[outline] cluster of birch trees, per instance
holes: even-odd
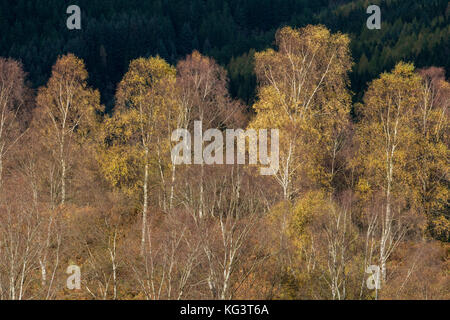
[[[276,48],[255,53],[255,70],[258,82],[256,102],[250,107],[230,97],[226,71],[212,59],[195,51],[173,66],[158,56],[134,59],[117,87],[113,112],[105,114],[99,91],[90,87],[84,61],[71,54],[58,57],[47,84],[37,90],[29,89],[21,62],[0,57],[0,299],[356,299],[449,298],[448,258],[450,234],[448,167],[450,85],[442,68],[434,67],[418,70],[410,63],[401,62],[369,84],[363,102],[353,104],[349,84],[349,74],[353,64],[347,35],[311,25],[300,29],[282,28],[276,34]],[[173,165],[171,133],[176,129],[193,130],[194,121],[201,121],[203,128],[279,129],[280,168],[275,176],[261,176],[253,165]],[[81,290],[70,290],[66,285],[66,268],[72,264],[81,268]],[[366,285],[368,266],[379,266],[381,288],[371,291]]]

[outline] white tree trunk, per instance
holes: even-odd
[[[142,226],[141,245],[141,256],[144,252],[147,223],[148,198],[148,147],[146,147],[145,150],[145,166],[144,173],[143,194],[143,200],[142,221]]]

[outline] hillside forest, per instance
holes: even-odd
[[[54,24],[65,9],[65,1],[31,1],[0,2],[0,224],[0,300],[49,299],[337,299],[450,299],[449,255],[450,249],[449,178],[448,168],[450,83],[448,77],[449,6],[447,1],[379,1],[386,11],[381,30],[366,30],[365,1],[239,0],[125,2],[112,0],[102,7],[98,1],[78,1],[86,14],[82,31],[70,31]],[[279,170],[273,175],[261,175],[258,164],[173,164],[173,131],[182,128],[193,134],[195,120],[205,129],[279,129]],[[73,290],[66,285],[71,265],[81,269],[80,287]],[[369,266],[379,267],[379,286],[372,290],[367,284]],[[204,151],[210,143],[204,139],[200,143]]]

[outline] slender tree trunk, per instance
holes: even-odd
[[[145,246],[145,242],[147,223],[148,198],[148,148],[146,145],[145,150],[145,166],[144,173],[143,194],[143,200],[142,221],[142,226],[141,245],[141,255],[143,255]]]
[[[387,249],[386,247],[388,240],[390,236],[391,222],[391,186],[392,180],[393,166],[392,159],[388,159],[387,177],[386,196],[386,203],[385,218],[383,222],[381,243],[380,246],[380,261],[381,275],[381,279],[384,283],[386,280],[386,262],[387,258],[386,253]]]
[[[51,215],[49,219],[49,224],[47,230],[47,234],[43,256],[39,259],[39,261],[41,269],[41,280],[42,286],[45,286],[47,281],[47,257],[48,251],[50,247],[51,231],[53,222],[53,218]]]
[[[174,190],[175,180],[176,167],[173,163],[172,165],[172,171],[171,184],[171,188],[169,202],[169,209],[172,209],[173,207]]]
[[[113,241],[113,245],[112,250],[110,247],[109,250],[112,266],[113,276],[113,299],[116,300],[117,298],[117,273],[116,254],[116,231],[114,231]]]
[[[60,154],[61,174],[61,204],[64,205],[66,198],[66,164],[64,158],[64,135],[61,140],[60,149]]]

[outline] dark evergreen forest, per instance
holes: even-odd
[[[172,64],[196,49],[205,55],[210,56],[227,69],[230,80],[229,87],[231,94],[250,105],[254,100],[256,80],[253,70],[253,53],[273,45],[275,30],[285,25],[300,27],[310,24],[322,24],[334,32],[339,31],[350,34],[352,41],[351,48],[354,61],[351,83],[355,101],[360,99],[367,83],[382,72],[389,70],[400,60],[412,61],[418,68],[435,65],[449,69],[450,4],[445,0],[376,0],[372,1],[320,0],[155,0],[148,1],[136,0],[41,0],[37,1],[21,0],[0,0],[0,56],[22,60],[32,88],[43,85],[49,77],[51,68],[58,56],[70,52],[85,60],[90,76],[90,84],[100,89],[107,110],[111,110],[116,86],[126,71],[131,60],[138,57],[159,55]],[[82,30],[67,30],[66,25],[66,8],[73,3],[80,6],[82,14]],[[382,11],[382,30],[370,30],[365,26],[368,15],[365,11],[369,4],[379,4]]]

